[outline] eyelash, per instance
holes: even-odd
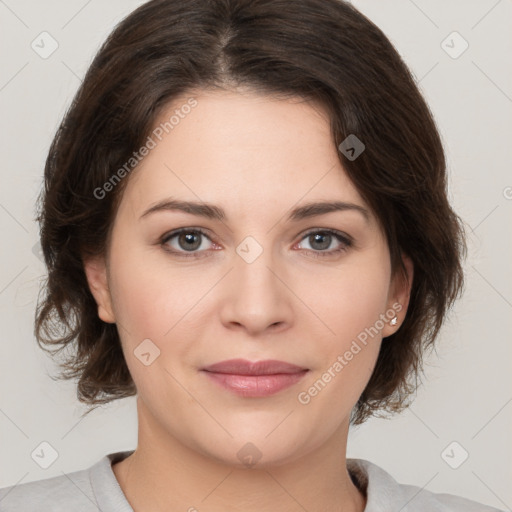
[[[323,251],[307,250],[308,252],[312,252],[315,258],[322,258],[334,255],[345,251],[353,245],[352,239],[338,231],[330,229],[312,229],[303,235],[300,241],[301,241],[314,234],[318,234],[331,235],[343,245],[340,248],[328,251]],[[199,256],[200,252],[191,252],[187,253],[183,251],[177,251],[173,249],[169,249],[165,246],[171,239],[183,233],[201,234],[210,240],[210,238],[206,232],[200,228],[182,228],[175,231],[165,234],[162,238],[160,242],[164,250],[179,257],[190,258],[198,258],[207,257],[210,255]]]

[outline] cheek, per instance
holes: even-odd
[[[386,311],[389,287],[389,275],[379,258],[357,260],[353,265],[347,265],[322,276],[316,275],[313,283],[313,279],[304,280],[298,292],[322,322],[312,317],[321,328],[315,329],[318,334],[315,338],[315,353],[318,363],[304,390],[303,400],[299,399],[300,404],[312,403],[311,411],[330,402],[341,405],[337,410],[341,414],[354,404],[364,389],[371,375],[377,359],[382,339],[383,315]],[[332,426],[341,419],[332,417]],[[314,321],[307,321],[311,326]]]
[[[117,264],[111,275],[115,314],[126,362],[139,393],[149,400],[162,400],[177,407],[179,402],[190,400],[166,370],[181,380],[179,368],[187,359],[200,305],[198,301],[209,289],[200,279],[192,286],[189,277],[147,263],[147,259],[137,257],[134,250],[129,257],[117,259]],[[160,391],[155,395],[155,388]]]
[[[361,333],[376,325],[379,331],[383,328],[379,321],[380,315],[386,311],[390,278],[389,274],[375,258],[361,259],[323,273],[317,273],[315,276],[298,281],[301,285],[293,290],[305,301],[315,315],[324,323],[322,339],[332,346],[338,349],[342,349]]]
[[[162,264],[160,259],[158,265],[151,261],[143,251],[131,250],[129,255],[122,257],[113,251],[111,256],[113,271],[111,275],[113,300],[116,317],[125,325],[126,329],[133,338],[149,338],[153,337],[159,341],[172,336],[172,331],[183,321],[189,321],[195,314],[194,306],[208,290],[211,286],[206,279],[197,279],[197,270],[178,269]]]

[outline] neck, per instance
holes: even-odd
[[[346,443],[348,435],[348,423],[333,435],[330,441],[312,452],[278,465],[233,466],[187,446],[167,432],[161,432],[157,424],[138,399],[139,427],[137,449],[129,457],[113,466],[114,473],[124,493],[135,512],[151,509],[156,512],[174,510],[186,510],[192,512],[206,508],[211,512],[223,512],[236,509],[246,512],[302,512],[306,511],[339,512],[364,512],[366,498],[353,483],[346,467]]]

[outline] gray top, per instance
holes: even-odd
[[[24,483],[0,489],[0,512],[133,512],[113,472],[111,465],[129,456],[134,450],[113,453],[106,455],[90,468],[42,480]],[[362,459],[347,459],[347,468],[354,482],[367,496],[366,512],[504,512],[497,509],[450,494],[433,493],[416,486],[400,484],[388,473],[377,465]]]

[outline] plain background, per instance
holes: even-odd
[[[455,1],[397,0],[354,0],[354,4],[386,33],[412,70],[434,114],[445,144],[450,177],[450,194],[454,207],[468,225],[470,252],[466,263],[467,283],[464,297],[458,302],[439,339],[437,352],[427,358],[424,381],[411,408],[393,419],[373,419],[350,433],[348,456],[369,459],[390,472],[399,482],[417,485],[431,491],[457,494],[503,509],[512,510],[512,388],[511,384],[512,356],[511,334],[512,282],[511,276],[512,144],[512,71],[505,63],[512,52],[512,2],[508,0]],[[32,331],[39,284],[46,272],[37,252],[38,231],[34,203],[41,186],[44,160],[56,129],[96,51],[117,22],[143,2],[134,0],[70,0],[64,1],[0,0],[0,96],[2,145],[0,203],[1,253],[0,276],[0,300],[2,325],[0,398],[0,487],[45,478],[89,467],[107,453],[136,447],[136,398],[114,402],[80,420],[84,407],[76,400],[75,383],[51,380],[58,367],[38,348]],[[58,451],[58,458],[47,470],[37,466],[30,454],[45,440]],[[48,31],[60,46],[51,56],[44,60],[30,46],[42,31]],[[442,42],[456,30],[470,46],[461,56],[453,58],[442,48]],[[453,54],[464,42],[452,35],[447,41]],[[470,455],[456,470],[446,463],[460,461],[464,450]]]

